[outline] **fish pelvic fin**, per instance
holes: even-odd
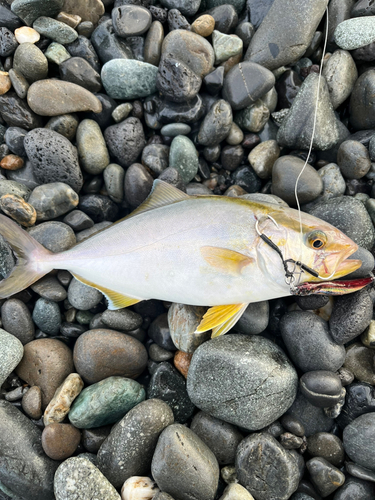
[[[0,298],[7,298],[23,290],[31,285],[53,269],[53,264],[48,262],[50,258],[53,254],[34,239],[27,232],[6,216],[0,214],[0,233],[10,245],[17,258],[16,265],[8,276],[0,282]]]
[[[72,273],[75,278],[79,281],[85,284],[100,291],[106,298],[108,302],[108,310],[114,310],[121,309],[136,304],[144,299],[141,299],[130,297],[102,286],[94,283],[80,276],[75,273]]]
[[[242,315],[247,307],[249,303],[244,303],[240,304],[224,305],[211,307],[203,317],[195,333],[201,333],[212,329],[212,338],[223,335],[231,329],[235,325]]]
[[[207,263],[225,273],[236,276],[240,275],[244,267],[254,262],[254,259],[243,254],[229,249],[209,246],[203,246],[200,250],[202,256]]]

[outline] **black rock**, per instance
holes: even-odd
[[[332,433],[320,432],[311,436],[307,440],[307,450],[310,456],[314,457],[318,456],[324,458],[333,465],[337,467],[341,467],[344,462],[345,457],[345,453],[343,445],[341,440],[337,436]]]
[[[15,14],[11,11],[8,3],[4,0],[0,1],[0,26],[6,27],[8,29],[14,32],[14,30],[20,27],[24,24],[22,20]]]
[[[84,59],[80,57],[71,57],[59,65],[60,75],[61,79],[81,86],[92,92],[99,92],[102,86],[100,76],[96,70]]]
[[[122,167],[128,167],[135,162],[143,149],[145,145],[145,138],[142,124],[138,118],[131,117],[118,124],[108,127],[105,131],[104,135],[110,153]]]
[[[359,465],[369,469],[374,470],[375,466],[375,458],[373,453],[375,429],[375,413],[367,413],[358,417],[348,425],[345,428],[343,434],[343,444],[346,452],[350,459]]]
[[[77,39],[73,42],[65,45],[66,48],[72,57],[79,57],[85,59],[93,68],[99,74],[101,68],[98,56],[90,40],[84,36],[79,35]]]
[[[277,92],[278,98],[278,109],[290,108],[298,92],[302,82],[296,71],[289,69],[287,69],[281,76],[277,81],[275,87]]]
[[[81,335],[86,331],[87,331],[87,327],[86,326],[75,323],[63,322],[60,326],[60,334],[65,337],[72,338],[77,338]]]
[[[20,127],[29,130],[34,129],[43,125],[41,117],[34,113],[30,108],[25,100],[20,98],[13,92],[9,92],[0,96],[0,115],[9,127]]]
[[[24,145],[26,153],[33,166],[33,170],[36,177],[41,183],[62,182],[69,185],[77,192],[81,189],[83,182],[82,174],[79,166],[77,150],[68,139],[56,132],[47,129],[37,128],[26,135],[24,141]]]
[[[309,460],[306,464],[311,479],[318,492],[324,497],[326,497],[335,491],[339,486],[343,485],[345,478],[343,473],[323,458],[319,457],[316,457]]]
[[[67,224],[75,231],[81,231],[93,227],[94,221],[85,213],[79,210],[74,210],[68,214],[64,217],[63,222]]]
[[[199,93],[195,98],[188,102],[178,104],[170,101],[166,101],[162,102],[158,110],[158,114],[159,120],[163,123],[195,123],[203,116],[205,109]]]
[[[97,453],[104,441],[109,435],[111,431],[112,425],[108,425],[100,427],[89,429],[82,429],[82,443],[85,449],[90,453],[98,454]]]
[[[49,250],[56,253],[66,250],[73,246],[77,242],[73,231],[69,226],[61,222],[55,221],[47,221],[49,222],[42,223],[35,226],[29,230],[30,235],[34,237],[35,239]]]
[[[308,296],[295,296],[294,299],[299,307],[303,310],[316,310],[321,308],[325,306],[329,301],[329,296],[323,295],[310,295]]]
[[[335,421],[331,418],[327,417],[322,408],[315,407],[306,399],[300,391],[298,391],[297,396],[292,406],[288,409],[286,413],[298,419],[302,424],[305,430],[305,436],[308,437],[319,432],[330,432]]]
[[[18,46],[18,43],[14,35],[11,30],[5,27],[0,27],[0,56],[4,57],[11,56],[14,52]]]
[[[108,20],[98,25],[92,34],[91,41],[97,53],[102,64],[104,64],[110,60],[115,59],[133,59],[133,54],[131,49],[125,40],[117,36],[113,28],[112,21]]]
[[[375,412],[375,388],[371,385],[366,383],[356,382],[346,386],[346,398],[345,403],[340,414],[337,418],[337,422],[341,428],[345,428],[349,424],[358,417],[366,413]]]
[[[167,21],[168,14],[168,10],[164,8],[160,7],[153,6],[151,5],[149,9],[152,15],[154,21],[155,19],[163,24]]]
[[[368,481],[364,481],[357,478],[349,477],[346,481],[343,486],[338,489],[333,498],[333,500],[373,500],[375,497],[375,484]]]
[[[125,176],[124,186],[125,198],[126,200],[132,208],[138,207],[147,197],[151,191],[153,183],[153,178],[142,164],[138,163],[133,163],[127,170]]]
[[[198,93],[202,84],[202,80],[185,64],[183,62],[163,54],[162,60],[159,65],[159,70],[157,74],[156,85],[159,91],[168,99],[178,103],[193,99]]]
[[[228,145],[223,148],[221,152],[221,159],[222,167],[226,170],[233,171],[237,169],[242,162],[244,155],[244,150],[241,145],[233,146]]]
[[[116,221],[118,214],[118,207],[109,197],[97,194],[88,194],[80,197],[79,207],[78,208],[86,214],[96,223],[104,221]]]
[[[205,76],[204,81],[203,79],[207,92],[214,96],[218,94],[223,86],[224,82],[224,72],[225,70],[223,66],[219,66],[212,72]]]
[[[212,8],[204,13],[211,15],[215,20],[215,30],[219,31],[226,34],[233,32],[238,22],[238,16],[236,11],[234,7],[228,3]]]
[[[351,93],[349,110],[350,114],[350,122],[355,129],[358,130],[373,129],[375,126],[375,117],[374,119],[375,104],[370,97],[375,90],[375,69],[370,69],[361,75],[357,80]]]
[[[15,154],[19,156],[25,156],[26,154],[24,146],[24,138],[28,132],[28,131],[22,128],[18,127],[8,127],[5,134],[4,138],[7,145],[10,151]]]
[[[233,184],[238,185],[242,188],[249,193],[255,193],[259,191],[261,187],[261,181],[260,179],[252,168],[252,167],[244,165],[238,168],[231,174],[231,178],[233,182]]]
[[[169,31],[175,30],[178,29],[184,29],[189,30],[190,28],[190,24],[182,13],[177,9],[170,9],[168,13],[168,23]]]
[[[285,430],[299,437],[303,437],[305,434],[305,430],[301,422],[296,418],[290,415],[286,414],[284,414],[280,419],[280,423]]]
[[[171,408],[176,422],[185,423],[193,414],[195,407],[191,401],[186,390],[186,384],[185,380],[173,366],[167,362],[159,363],[152,375],[150,382],[147,389],[148,399],[155,398],[165,401]]]
[[[113,124],[112,113],[117,106],[117,104],[115,100],[105,94],[97,93],[96,96],[102,104],[102,111],[99,113],[89,112],[83,114],[84,118],[88,119],[92,119],[98,123],[102,130],[108,127]]]
[[[167,312],[160,315],[152,322],[148,331],[148,336],[157,344],[161,347],[167,350],[175,352],[176,348],[171,338],[170,333],[167,315]]]
[[[258,28],[267,14],[272,5],[275,0],[247,0],[246,4],[250,21],[256,30]]]
[[[324,408],[333,406],[339,402],[342,397],[342,385],[339,376],[333,372],[321,370],[317,370],[315,371],[307,372],[300,378],[300,388],[302,393],[309,402],[315,406]]]
[[[133,53],[134,57],[134,59],[136,59],[143,62],[144,60],[144,54],[145,38],[142,36],[132,36],[126,38],[126,41],[131,49]]]
[[[243,48],[246,50],[248,47],[253,36],[255,31],[254,27],[252,23],[247,21],[243,21],[238,24],[235,31],[235,34],[241,38],[243,42]]]

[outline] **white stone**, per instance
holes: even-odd
[[[34,29],[30,27],[24,26],[15,30],[14,34],[17,41],[20,44],[27,42],[31,43],[35,43],[39,41],[40,39],[40,34]]]
[[[121,496],[122,500],[151,500],[156,494],[159,490],[155,482],[148,477],[134,476],[126,480],[121,490]]]
[[[358,48],[363,47],[375,41],[375,16],[364,16],[355,18],[348,19],[340,23],[337,27],[334,33],[334,40],[341,49],[348,50],[354,50]]]
[[[73,402],[83,389],[84,384],[79,374],[75,373],[71,373],[57,389],[52,399],[46,409],[43,417],[44,425],[46,426],[50,424],[62,422],[68,413]]]

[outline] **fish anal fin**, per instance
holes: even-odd
[[[136,304],[144,299],[141,299],[130,297],[102,286],[94,283],[74,273],[72,273],[75,278],[79,281],[87,285],[100,291],[106,298],[108,302],[108,309],[113,310],[121,309]]]
[[[222,335],[232,328],[242,315],[249,303],[242,303],[240,304],[236,304],[215,306],[210,308],[203,317],[195,333],[201,333],[213,329],[212,337]]]
[[[208,246],[203,246],[200,250],[204,259],[207,263],[223,272],[237,276],[240,275],[244,267],[254,262],[254,259],[241,253],[224,248]]]

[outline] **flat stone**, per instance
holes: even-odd
[[[353,50],[367,45],[375,41],[375,16],[367,16],[365,17],[361,17],[348,19],[340,23],[335,30],[334,35],[334,41],[341,49],[348,50]]]
[[[358,72],[354,61],[349,52],[342,50],[336,50],[324,65],[322,73],[326,80],[333,108],[334,110],[343,103],[350,95],[354,87],[354,85],[358,77]]]
[[[160,61],[162,43],[164,39],[164,29],[162,23],[156,20],[151,25],[146,37],[144,49],[144,58],[145,62],[153,65],[158,66]]]
[[[47,275],[32,285],[32,290],[40,296],[48,300],[59,302],[65,300],[67,296],[67,293],[64,287],[59,282],[55,276]]]
[[[353,462],[346,462],[345,467],[346,471],[352,476],[368,481],[375,482],[375,472],[356,464]]]
[[[188,428],[180,424],[174,424],[168,426],[162,433],[158,441],[152,462],[152,474],[160,489],[169,494],[177,500],[190,500],[197,497],[201,500],[214,500],[219,478],[219,466],[213,453],[200,439],[195,433]]]
[[[81,500],[89,500],[96,497],[108,500],[121,500],[120,496],[115,489],[99,470],[98,468],[85,458],[75,457],[71,457],[63,462],[57,469],[54,480],[54,489],[56,500],[73,500],[77,498]]]
[[[312,3],[308,0],[304,0],[300,3],[295,0],[287,5],[283,0],[276,0],[273,3],[267,0],[261,8],[265,10],[269,8],[268,13],[254,35],[246,52],[245,59],[259,64],[271,70],[296,62],[306,51],[323,16],[328,3],[327,0],[321,0]],[[289,29],[293,25],[293,30]],[[250,5],[250,13],[252,8]]]
[[[82,391],[74,402],[69,412],[69,421],[76,427],[82,429],[86,429],[98,427],[117,422],[132,408],[145,399],[145,389],[137,382],[128,378],[117,376],[111,376],[86,388]]]
[[[42,339],[38,339],[28,343],[24,348],[24,355],[21,362],[17,367],[16,372],[20,378],[30,385],[36,385],[42,390],[42,409],[46,408],[53,396],[56,390],[69,374],[73,372],[73,360],[71,351],[65,344],[56,339],[46,338]]]
[[[41,185],[36,187],[33,191],[29,199],[29,203],[35,208],[38,221],[44,221],[52,219],[64,214],[76,207],[78,205],[79,199],[77,194],[71,187],[64,183],[60,182],[55,182]]]
[[[150,11],[144,7],[137,5],[133,5],[121,5],[112,9],[112,21],[114,29],[117,35],[124,38],[141,35],[148,31],[152,22],[152,17]]]
[[[35,43],[39,41],[40,39],[40,35],[37,31],[32,28],[26,26],[22,26],[24,27],[18,28],[14,31],[14,35],[18,43],[20,44],[28,42],[31,43]]]
[[[121,166],[114,163],[110,163],[105,169],[103,173],[104,181],[109,197],[116,203],[122,203],[124,196],[124,185],[125,171]]]
[[[111,330],[103,329],[95,329],[84,333],[77,340],[74,349],[74,361],[77,371],[85,381],[87,383],[91,384],[115,375],[130,378],[136,378],[143,372],[146,367],[148,358],[146,349],[139,341],[128,335]]]
[[[30,312],[26,304],[18,299],[12,298],[5,301],[1,307],[1,313],[2,325],[5,331],[6,331],[13,335],[20,340],[23,346],[34,339],[35,329],[32,320]]]
[[[62,422],[68,413],[73,402],[83,389],[84,384],[79,374],[71,372],[57,389],[53,397],[46,408],[43,417],[44,426],[48,426],[49,424]]]
[[[101,17],[105,11],[104,3],[100,0],[85,0],[78,2],[74,0],[64,0],[63,11],[72,14],[80,16],[83,22],[87,22],[88,21],[96,25]]]
[[[49,17],[42,16],[35,20],[33,24],[33,28],[39,33],[44,36],[51,39],[55,42],[62,44],[66,44],[71,43],[78,37],[78,33],[72,28],[66,24]]]
[[[101,471],[116,488],[120,488],[126,480],[134,476],[146,475],[150,469],[153,455],[160,435],[163,430],[174,422],[172,410],[166,403],[158,399],[147,399],[131,409],[119,423],[115,426],[106,440],[101,446],[98,453],[98,466]]]
[[[101,74],[102,81],[108,95],[115,99],[135,99],[148,96],[156,92],[156,78],[158,69],[151,64],[139,61],[127,59],[112,59],[103,66]]]
[[[343,435],[343,442],[345,450],[348,456],[356,463],[371,470],[375,470],[375,462],[372,450],[374,442],[374,436],[373,432],[375,423],[375,413],[368,413],[358,417],[355,420],[345,427]]]
[[[108,127],[105,131],[104,136],[110,153],[122,167],[128,167],[135,162],[146,144],[142,123],[138,118],[131,117],[118,124]]]
[[[43,15],[46,16],[53,16],[57,14],[62,10],[64,0],[53,0],[49,1],[37,0],[15,0],[11,6],[11,10],[19,17],[29,26],[38,18]]]
[[[99,114],[102,110],[102,105],[98,98],[90,92],[82,87],[73,83],[57,80],[47,79],[33,83],[28,90],[27,101],[31,109],[40,116],[54,116],[81,111],[92,111]]]
[[[198,174],[198,165],[199,165],[197,152],[193,142],[185,136],[179,135],[173,139],[170,149],[169,156],[169,166],[175,168],[179,171],[184,182],[189,182]]]
[[[261,429],[282,415],[289,407],[295,398],[297,386],[297,378],[294,369],[285,355],[282,351],[263,337],[238,335],[228,335],[203,343],[194,353],[189,370],[187,382],[187,389],[192,402],[202,410],[215,417],[251,430]],[[272,371],[272,379],[267,375]],[[227,369],[232,375],[228,376]],[[225,357],[225,363],[221,362]]]
[[[24,352],[23,347],[21,342],[18,338],[4,330],[0,328],[1,363],[0,366],[0,387],[13,370],[17,367],[21,360]]]
[[[53,479],[58,463],[47,457],[44,453],[41,444],[41,431],[20,411],[7,401],[0,400],[0,458],[2,462],[0,477],[1,484],[8,488],[14,498],[25,498],[25,491],[28,498],[33,499],[54,500]]]
[[[299,464],[295,456],[289,451],[284,449],[273,436],[267,433],[254,433],[242,440],[237,449],[236,460],[236,470],[239,483],[247,489],[258,500],[268,500],[271,498],[278,498],[278,500],[288,500],[293,492],[297,489],[300,478]]]

